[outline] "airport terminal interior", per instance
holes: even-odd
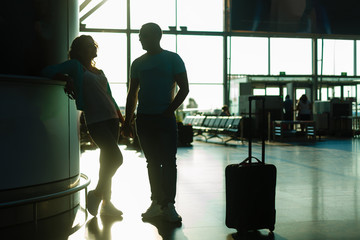
[[[360,239],[360,133],[360,76],[360,17],[356,11],[359,0],[331,1],[177,0],[46,0],[34,1],[20,0],[18,4],[10,0],[3,4],[0,25],[9,38],[2,39],[4,46],[3,59],[9,59],[0,65],[0,147],[3,165],[0,170],[0,239],[93,240],[125,239],[162,240],[351,240]],[[182,223],[170,223],[159,217],[144,221],[141,216],[151,204],[146,160],[136,136],[132,138],[120,136],[118,143],[125,162],[113,176],[112,203],[123,212],[122,217],[92,216],[87,210],[87,193],[95,188],[98,180],[100,150],[91,138],[74,100],[64,93],[65,82],[42,77],[41,70],[46,66],[67,61],[70,43],[79,35],[91,35],[98,44],[96,66],[106,73],[113,97],[124,116],[131,62],[145,53],[139,41],[139,29],[146,22],[157,22],[163,31],[161,45],[164,49],[178,53],[185,63],[190,91],[184,102],[175,113],[178,125],[176,209],[182,217]],[[261,228],[244,231],[227,225],[227,166],[242,163],[248,156],[251,141],[252,156],[276,167],[275,208],[276,212],[274,229]],[[298,102],[303,95],[310,101],[308,119],[300,116]],[[245,181],[239,183],[239,191],[252,183]],[[286,97],[290,99],[288,112],[284,109]],[[240,194],[247,199],[247,191]]]
[[[360,139],[326,139],[312,143],[266,143],[266,162],[277,165],[276,206],[276,223],[273,237],[269,237],[269,230],[265,229],[258,232],[251,232],[241,237],[236,236],[236,229],[227,228],[225,224],[225,167],[229,164],[236,164],[246,158],[248,144],[234,143],[226,146],[214,140],[214,144],[200,140],[194,141],[190,147],[178,147],[178,178],[176,206],[183,219],[181,225],[166,223],[157,218],[152,222],[143,222],[141,216],[150,204],[150,193],[145,160],[139,151],[129,149],[124,145],[120,145],[125,160],[113,179],[113,203],[124,212],[122,219],[86,216],[83,210],[77,209],[76,218],[69,216],[59,216],[38,222],[38,231],[44,237],[40,239],[99,240],[119,239],[174,240],[201,240],[205,239],[218,240],[248,239],[255,240],[269,239],[284,240],[323,239],[336,240],[343,239],[352,240],[359,239],[360,235],[358,230],[360,226],[359,215],[360,203],[359,184],[359,163]],[[81,157],[81,171],[92,179],[88,189],[93,189],[97,181],[99,150],[86,150]],[[27,225],[14,227],[2,230],[4,239],[31,239],[31,229],[34,229],[34,223]],[[261,154],[260,143],[254,142],[254,153],[257,157]],[[82,207],[84,207],[84,192],[81,191]]]

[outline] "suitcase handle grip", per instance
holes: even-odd
[[[253,156],[249,157],[248,157],[240,163],[240,165],[251,164],[251,159],[255,159],[258,163],[262,163],[263,165],[263,161],[262,161],[259,159]]]

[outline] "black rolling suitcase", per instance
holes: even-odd
[[[178,145],[181,146],[190,146],[193,141],[193,129],[191,125],[183,125],[182,123],[178,123]]]
[[[265,164],[265,142],[263,128],[262,131],[262,160],[252,156],[252,134],[249,135],[249,143],[248,156],[242,163],[228,165],[225,170],[226,184],[226,226],[230,228],[235,228],[240,232],[244,232],[261,229],[269,229],[272,233],[275,228],[275,220],[276,216],[275,203],[276,177],[276,167],[271,164]],[[264,97],[249,96],[249,114],[251,119],[251,104],[252,100],[262,100],[262,125],[265,125],[264,106]],[[257,161],[252,162],[252,158]]]

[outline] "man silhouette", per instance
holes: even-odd
[[[175,202],[177,175],[176,157],[177,147],[177,126],[174,112],[183,102],[188,94],[189,90],[187,75],[184,63],[178,54],[162,49],[160,45],[162,34],[161,28],[156,23],[148,23],[143,25],[140,31],[139,39],[146,53],[133,61],[131,66],[130,83],[129,89],[127,97],[125,122],[122,133],[126,136],[133,136],[131,125],[137,101],[138,103],[136,118],[136,129],[140,144],[147,161],[148,174],[151,190],[151,197],[152,203],[146,212],[142,214],[143,219],[148,219],[160,216],[171,222],[178,222],[182,220],[181,216],[176,212],[174,204]],[[175,96],[175,85],[177,84],[179,88]]]

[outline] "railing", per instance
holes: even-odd
[[[84,189],[85,189],[85,202],[87,205],[87,188],[91,181],[85,174],[81,173],[80,176],[81,178],[85,179],[85,183],[82,184],[67,190],[55,193],[30,198],[13,201],[10,202],[0,203],[0,209],[2,208],[6,208],[19,206],[27,204],[33,204],[33,222],[34,220],[36,227],[38,218],[37,213],[37,204],[40,202],[54,199],[73,194]]]

